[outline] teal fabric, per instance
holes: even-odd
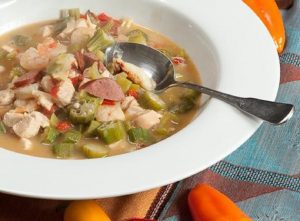
[[[160,213],[149,215],[149,218],[156,218],[160,220],[171,221],[188,221],[192,219],[188,210],[187,201],[187,195],[191,188],[198,183],[208,183],[227,195],[241,207],[253,220],[264,221],[300,221],[300,80],[300,0],[295,0],[293,7],[282,12],[286,29],[287,43],[284,52],[280,57],[281,67],[281,84],[278,92],[277,101],[290,103],[294,104],[296,109],[292,118],[285,124],[279,126],[275,126],[265,123],[256,131],[254,135],[233,153],[220,162],[214,165],[210,168],[192,177],[177,183],[171,195],[165,199],[165,203]]]

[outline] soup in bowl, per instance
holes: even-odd
[[[60,19],[27,25],[2,35],[0,39],[0,55],[1,85],[0,95],[1,123],[0,146],[15,151],[35,156],[61,158],[100,158],[133,151],[150,145],[172,135],[187,125],[198,113],[200,102],[200,94],[194,90],[182,88],[171,88],[159,94],[153,92],[156,82],[147,75],[147,71],[140,67],[122,60],[121,56],[113,58],[112,63],[104,65],[105,52],[107,48],[120,42],[129,42],[146,45],[160,51],[172,61],[176,74],[175,78],[180,81],[188,81],[200,83],[199,73],[186,51],[164,35],[134,23],[131,19],[118,19],[104,13],[95,13],[91,11],[81,12],[79,8],[60,10]]]
[[[60,108],[55,111],[56,118],[41,109],[33,110],[46,116],[49,122],[44,128],[40,123],[37,135],[28,139],[26,151],[26,141],[15,134],[13,128],[5,125],[6,133],[1,135],[0,162],[0,191],[24,196],[61,199],[82,199],[123,195],[141,191],[164,185],[190,176],[220,160],[233,151],[255,132],[261,122],[246,116],[231,107],[215,99],[211,99],[202,106],[201,103],[208,100],[203,96],[193,99],[193,109],[176,117],[169,107],[181,99],[170,98],[176,102],[169,102],[168,96],[160,95],[154,101],[162,100],[164,104],[160,103],[161,111],[139,102],[140,97],[135,98],[136,93],[131,93],[141,108],[162,115],[159,122],[149,129],[144,128],[137,133],[145,136],[144,129],[148,131],[150,141],[154,142],[150,147],[142,148],[152,143],[144,143],[144,138],[135,143],[129,140],[128,130],[132,128],[143,128],[137,121],[127,125],[126,111],[121,108],[125,116],[125,120],[110,121],[114,128],[122,128],[121,136],[127,147],[122,149],[119,142],[109,143],[120,135],[104,140],[105,134],[96,130],[96,135],[84,136],[90,123],[77,123],[68,119],[70,115],[70,109],[77,110],[78,104],[61,107],[54,102]],[[198,83],[231,94],[274,100],[278,88],[279,72],[278,56],[271,37],[257,17],[241,1],[193,0],[186,1],[176,0],[169,1],[151,0],[112,0],[108,1],[100,0],[47,1],[29,0],[5,0],[0,2],[0,33],[1,47],[18,38],[13,36],[22,35],[36,41],[27,48],[19,49],[18,54],[23,54],[31,47],[31,51],[39,51],[39,44],[47,44],[46,38],[53,38],[55,43],[49,41],[45,51],[64,45],[67,51],[60,58],[78,62],[75,55],[77,46],[71,47],[67,43],[52,36],[40,37],[44,26],[55,26],[59,18],[58,13],[61,9],[78,8],[83,16],[89,9],[98,16],[103,12],[115,20],[132,18],[134,22],[130,30],[124,33],[123,39],[129,40],[129,31],[140,29],[132,33],[131,40],[149,44],[149,40],[154,42],[156,36],[167,45],[155,47],[168,55],[165,50],[171,52],[171,57],[183,57],[186,65],[174,64],[179,78]],[[89,103],[96,98],[99,102],[98,107],[120,105],[120,101],[111,102],[98,97],[86,87],[81,94],[75,79],[71,82],[75,90],[71,100],[86,98],[86,102],[79,101],[79,107],[85,103]],[[152,92],[129,78],[125,70],[115,72],[111,67],[105,67],[113,76],[114,84],[120,86],[125,98],[129,95],[128,91],[124,92],[120,82],[126,82],[134,86],[138,85],[142,92]],[[9,89],[8,84],[14,82],[9,76],[13,67],[20,67],[25,70],[24,74],[34,71],[22,66],[20,62],[14,65],[2,64],[7,70],[1,82],[1,90]],[[169,137],[151,135],[161,122],[166,111],[173,120],[171,126],[157,131],[164,135]],[[56,130],[62,130],[52,144],[45,144],[45,129],[51,126]],[[48,76],[47,71],[52,71],[45,67],[32,84],[38,83],[38,91],[52,95],[41,88],[42,77]],[[168,95],[189,96],[196,94],[178,88]],[[54,151],[54,146],[61,143],[68,143],[61,148],[67,151]],[[95,145],[86,149],[92,153],[85,153],[83,149],[85,142]],[[184,76],[181,68],[189,67],[191,71]],[[12,86],[12,90],[18,90],[24,81]],[[76,160],[80,158],[95,157],[95,148],[98,159]],[[96,53],[98,64],[104,51]],[[92,70],[94,63],[79,72],[83,75],[85,69]],[[94,65],[96,75],[101,74],[98,66]],[[15,108],[15,97],[8,112]],[[89,33],[86,39],[91,40],[95,33]],[[78,67],[71,62],[72,69],[78,71]],[[84,48],[83,54],[94,52]],[[65,141],[67,132],[75,132],[69,136]],[[80,141],[74,144],[78,136],[80,131]],[[111,123],[98,121],[106,126]],[[69,122],[63,123],[57,128],[57,122]],[[109,34],[116,42],[116,36]],[[28,111],[30,118],[40,114],[31,115]],[[99,81],[97,77],[91,83]],[[179,119],[183,124],[177,124]],[[105,20],[106,16],[99,16]],[[57,160],[59,158],[69,160]]]

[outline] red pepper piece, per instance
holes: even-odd
[[[127,93],[128,95],[133,97],[137,99],[138,97],[138,92],[136,90],[130,89],[129,89]]]
[[[61,123],[60,121],[56,127],[56,129],[60,132],[65,132],[71,128],[71,124],[69,122],[65,121],[61,121]]]
[[[110,17],[104,13],[100,13],[97,17],[101,22],[106,22],[110,20],[112,18]]]
[[[110,100],[106,99],[104,99],[102,103],[102,105],[115,105],[115,101]]]

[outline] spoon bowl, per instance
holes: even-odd
[[[173,65],[169,58],[159,51],[148,46],[140,44],[124,42],[125,43],[117,43],[107,49],[105,55],[105,64],[108,65],[117,57],[129,63],[131,63],[143,69],[147,75],[155,81],[156,85],[154,92],[159,93],[171,87],[183,87],[196,90],[200,92],[223,101],[246,113],[273,124],[282,124],[292,117],[294,111],[294,107],[292,104],[288,104],[263,100],[255,98],[244,98],[228,94],[208,88],[203,86],[188,82],[178,82],[175,78],[175,70]]]

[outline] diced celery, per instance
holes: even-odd
[[[61,158],[67,158],[71,157],[72,154],[74,149],[74,144],[70,143],[60,143],[53,146],[53,153],[54,153],[56,157]]]
[[[26,73],[26,70],[19,66],[15,66],[17,67],[13,67],[10,72],[10,76],[11,78],[18,77]]]
[[[145,129],[141,128],[132,128],[127,131],[128,135],[130,141],[134,143],[147,143],[149,141],[150,137],[149,131]]]
[[[51,144],[55,142],[56,138],[57,139],[60,134],[60,132],[55,129],[55,128],[51,126],[46,128],[45,129],[42,135],[41,134],[42,139],[42,142],[47,144]]]
[[[137,91],[141,89],[140,85],[136,84],[133,83],[130,87],[130,88],[128,89]]]
[[[155,127],[154,132],[157,135],[165,137],[166,136],[170,135],[171,131],[172,133],[173,128],[177,123],[178,125],[178,117],[174,114],[170,112],[164,112],[159,124]]]
[[[114,26],[114,22],[113,19],[110,19],[105,25],[101,27],[101,31],[102,30],[106,32],[109,32],[112,28]]]
[[[134,43],[142,44],[147,45],[148,38],[147,34],[142,31],[138,29],[130,31],[127,35],[128,37],[128,41]]]
[[[60,120],[58,118],[55,114],[56,113],[52,113],[51,117],[50,118],[50,126],[55,127],[57,126]]]
[[[102,62],[104,61],[105,54],[100,50],[96,50],[95,52],[94,50],[94,53],[98,59]]]
[[[74,9],[70,9],[68,10],[69,14],[69,17],[71,17],[75,19],[79,19],[80,17],[80,9],[78,8],[72,8]]]
[[[0,133],[5,134],[6,132],[6,128],[3,122],[1,120],[0,123]]]
[[[86,157],[91,158],[99,158],[106,157],[109,153],[109,148],[103,145],[99,144],[85,144],[84,146],[83,144],[82,150]]]
[[[93,37],[88,41],[87,45],[87,49],[92,52],[93,51],[99,50],[103,50],[105,49],[114,43],[114,41],[113,37],[109,35],[102,30],[98,29],[95,33]]]
[[[32,38],[28,36],[20,35],[16,35],[13,37],[13,41],[16,46],[19,47],[25,48],[31,46],[31,44],[33,44]]]
[[[81,138],[81,136],[82,136],[80,132],[75,130],[71,130],[69,131],[64,134],[63,141],[65,143],[73,143],[75,144],[79,142]]]
[[[99,74],[98,66],[98,62],[94,62],[92,66],[87,69],[86,72],[89,78],[94,80],[95,79],[99,79],[101,76],[100,72]]]
[[[71,107],[69,114],[70,119],[72,123],[77,124],[86,124],[93,120],[95,116],[95,114],[98,108],[99,104],[99,102],[96,102],[96,99],[95,102],[81,102],[79,108]]]
[[[74,8],[72,9],[64,9],[60,10],[60,17],[61,19],[70,17],[75,19],[79,19],[80,17],[80,12],[79,8]]]
[[[117,75],[116,76],[116,81],[119,85],[124,93],[126,93],[129,89],[132,84],[132,82],[125,77],[119,74]]]
[[[101,139],[107,144],[111,144],[123,139],[126,135],[126,131],[125,130],[122,122],[120,121],[111,121],[109,122],[105,122],[100,125],[97,129],[98,134],[100,138]]]
[[[94,121],[91,121],[89,125],[86,129],[83,134],[84,134],[85,137],[92,137],[97,135],[97,129],[100,125],[101,124],[97,121],[93,120]]]
[[[156,111],[161,110],[166,108],[166,103],[157,95],[151,92],[147,91],[146,91],[140,95],[138,100],[141,105],[146,108],[155,110]]]

